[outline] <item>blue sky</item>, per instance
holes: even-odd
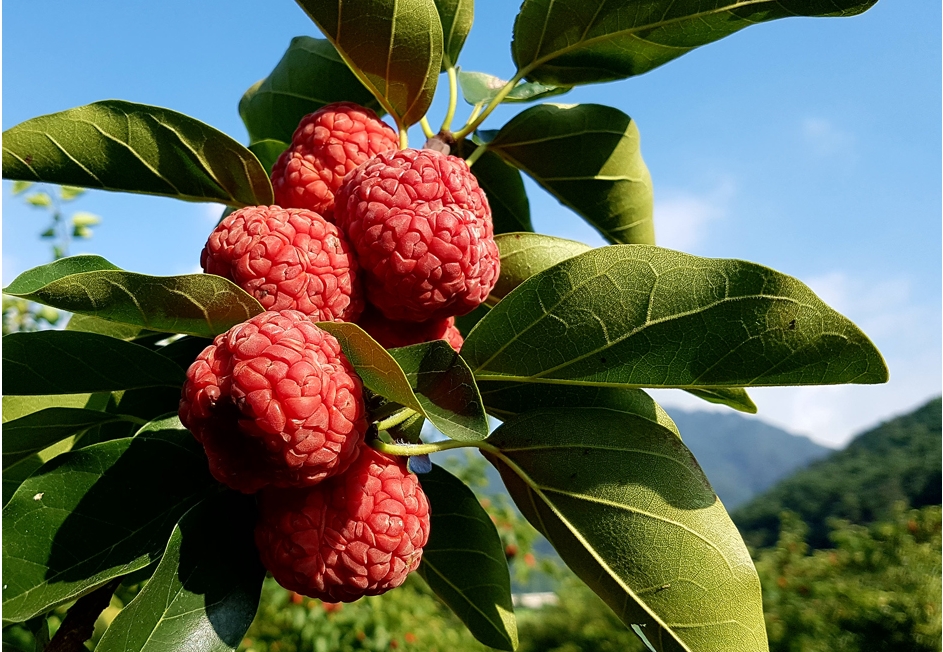
[[[742,258],[766,264],[801,279],[871,335],[888,360],[892,379],[889,385],[753,389],[762,419],[837,446],[862,428],[916,406],[941,390],[941,3],[882,0],[865,15],[848,19],[790,19],[752,27],[635,79],[580,88],[555,101],[604,103],[619,107],[636,120],[642,135],[642,152],[654,178],[658,244],[705,256]],[[6,129],[28,118],[111,97],[164,106],[195,116],[245,142],[246,134],[236,111],[244,89],[269,73],[294,35],[318,35],[317,29],[291,0],[133,3],[104,0],[70,3],[50,0],[10,1],[3,8],[2,127]],[[93,239],[72,251],[99,253],[121,267],[154,275],[197,271],[200,250],[219,213],[219,207],[137,195],[91,192],[74,207],[104,216]],[[478,0],[475,26],[460,59],[463,67],[508,77],[514,73],[508,45],[517,3],[504,0]],[[37,239],[46,217],[10,196],[10,182],[3,182],[3,282],[48,259],[48,246]],[[528,181],[535,226],[541,232],[602,244],[590,227]],[[662,391],[656,397],[669,406],[708,407],[680,392]],[[516,105],[498,109],[484,126],[495,129],[522,108]],[[429,115],[436,126],[445,112],[444,84]],[[414,132],[410,143],[419,147],[422,137]]]

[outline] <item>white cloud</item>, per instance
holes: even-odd
[[[655,212],[655,221],[656,237],[659,246],[690,252],[698,247],[704,240],[711,223],[724,219],[728,213],[728,207],[735,193],[735,188],[731,179],[726,179],[709,192],[704,194],[697,194],[685,191],[669,191],[656,195]]]
[[[819,157],[828,157],[851,153],[855,142],[854,136],[836,126],[829,120],[818,117],[806,117],[801,124],[801,130],[804,141],[815,155]]]

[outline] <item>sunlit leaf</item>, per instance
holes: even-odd
[[[458,74],[458,80],[464,100],[468,103],[474,105],[484,102],[489,102],[496,97],[502,88],[507,84],[507,80],[486,73],[461,70]],[[542,84],[538,82],[523,82],[516,85],[501,101],[506,102],[528,102],[566,93],[571,90],[571,86],[563,86]]]
[[[535,233],[509,233],[496,236],[495,240],[501,255],[501,266],[499,278],[491,294],[495,298],[502,298],[533,275],[551,267],[562,261],[590,250],[589,246],[579,242]]]
[[[747,393],[745,389],[734,387],[726,387],[710,388],[702,387],[700,388],[688,388],[686,391],[695,396],[709,402],[728,406],[738,411],[753,414],[757,413],[757,407]]]

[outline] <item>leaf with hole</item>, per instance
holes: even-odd
[[[425,114],[431,103],[442,61],[443,49],[443,33],[435,2],[431,0],[372,0],[368,2],[344,2],[340,0],[295,0],[318,26],[361,82],[371,91],[385,111],[393,117],[401,128],[417,123]]]
[[[874,5],[877,0],[722,0],[652,0],[645,2],[614,2],[610,0],[525,0],[515,21],[513,32],[512,55],[521,77],[549,84],[584,84],[621,79],[645,73],[698,47],[718,40],[751,25],[776,19],[798,16],[848,16],[860,13]]]
[[[766,267],[744,261],[702,258],[655,247],[617,245],[595,249],[567,260],[528,279],[493,308],[466,339],[461,353],[479,380],[512,380],[535,383],[691,388],[862,383],[885,383],[888,369],[874,345],[853,323],[829,307],[801,282]]]
[[[235,206],[267,205],[274,202],[269,178],[254,155],[232,138],[195,119],[168,109],[116,100],[107,100],[28,120],[3,132],[3,178],[73,185],[89,188],[167,196],[188,201],[217,202]]]
[[[525,110],[501,128],[488,144],[488,148],[530,176],[545,189],[591,224],[610,242],[629,244],[654,244],[653,197],[651,177],[641,155],[638,127],[629,116],[615,108],[593,104],[564,105],[542,104]]]
[[[268,76],[251,87],[243,96],[239,104],[239,112],[253,143],[270,140],[288,143],[302,118],[328,104],[341,101],[350,101],[375,110],[382,110],[371,93],[358,79],[343,60],[329,40],[300,36],[294,38],[279,62]]]
[[[558,408],[530,411],[505,423],[492,434],[483,453],[497,468],[515,502],[527,518],[551,543],[567,565],[612,608],[621,621],[644,633],[656,652],[690,650],[732,650],[748,652],[767,650],[760,584],[749,554],[737,530],[691,454],[674,432],[643,416],[602,408]]]
[[[518,643],[517,625],[513,610],[509,570],[502,542],[493,522],[470,489],[456,477],[441,467],[433,465],[431,471],[420,478],[422,488],[430,503],[431,524],[429,541],[423,550],[423,556],[418,572],[441,600],[459,617],[473,635],[485,645],[504,650],[514,650]]]
[[[231,491],[205,499],[189,510],[175,527],[159,564],[150,580],[113,621],[96,647],[97,652],[153,652],[175,650],[199,650],[207,652],[222,652],[237,649],[256,612],[265,571],[259,560],[252,534],[255,518],[255,507],[253,499]]]

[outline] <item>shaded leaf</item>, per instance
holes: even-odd
[[[79,259],[74,266],[68,263],[74,258],[69,258],[28,271],[16,278],[3,292],[72,312],[157,331],[212,337],[264,311],[258,301],[228,279],[211,274],[192,274],[176,276],[151,276],[115,269],[75,272],[85,266],[87,261]],[[98,257],[75,257],[81,259]]]
[[[30,476],[47,462],[55,457],[72,449],[76,444],[77,436],[71,436],[58,442],[39,452],[25,458],[2,471],[2,505],[6,505],[12,497],[19,486]]]
[[[267,78],[256,83],[244,95],[239,104],[239,112],[253,143],[270,139],[288,143],[302,118],[328,104],[340,101],[350,101],[378,111],[380,106],[370,92],[351,71],[329,41],[300,35],[292,39],[286,52]]]
[[[72,331],[96,333],[123,340],[132,341],[140,336],[149,332],[136,325],[110,321],[89,315],[73,314],[66,325],[65,330]]]
[[[442,61],[443,43],[442,28],[434,0],[373,0],[369,2],[345,3],[341,0],[296,0],[332,43],[354,73],[402,128],[418,122],[425,114],[431,103]]]
[[[474,17],[474,0],[434,0],[435,5],[440,19],[443,35],[443,47],[441,71],[445,71],[456,64],[467,36],[471,29]]]
[[[161,195],[189,201],[219,202],[236,206],[266,205],[273,203],[272,189],[267,175],[251,152],[227,135],[191,117],[163,108],[116,100],[108,100],[29,120],[3,132],[3,178],[47,182],[107,190]]]
[[[163,386],[180,387],[184,379],[184,372],[172,361],[136,344],[97,334],[65,331],[39,331],[28,333],[14,333],[3,337],[3,359],[4,393],[17,395],[72,394]]]
[[[187,512],[174,529],[162,558],[151,579],[140,592],[115,618],[96,647],[97,652],[151,652],[184,650],[219,651],[236,650],[256,613],[265,571],[259,560],[252,534],[255,517],[253,498],[229,492],[203,500]]]
[[[539,409],[506,422],[488,439],[484,455],[497,467],[513,499],[529,521],[545,535],[569,567],[607,602],[625,624],[644,634],[656,652],[688,650],[735,650],[743,652],[767,650],[760,583],[745,544],[694,458],[675,433],[645,417],[599,408]]]
[[[753,414],[757,414],[757,407],[747,393],[745,389],[734,387],[720,387],[716,388],[700,387],[698,388],[688,388],[686,391],[695,396],[709,402],[728,406],[738,411]]]
[[[95,410],[63,407],[50,407],[4,423],[2,443],[2,466],[4,470],[23,459],[41,451],[55,443],[73,435],[79,434],[94,426],[111,421],[122,420],[122,416]]]
[[[479,380],[518,380],[523,382],[687,388],[858,383],[879,383],[887,380],[887,367],[873,344],[853,323],[827,306],[804,284],[774,270],[744,261],[701,258],[656,247],[619,245],[595,249],[567,260],[530,278],[494,307],[467,338],[461,352]]]
[[[186,371],[200,353],[207,347],[213,343],[213,339],[188,336],[183,336],[164,346],[156,350],[159,354],[172,360]]]
[[[467,337],[476,324],[490,312],[490,306],[483,304],[469,313],[455,318],[455,324],[464,337]]]
[[[470,489],[456,477],[441,467],[433,464],[431,472],[421,476],[421,486],[430,503],[431,524],[429,541],[423,550],[423,557],[418,571],[435,593],[465,624],[473,635],[485,645],[504,650],[514,650],[518,643],[517,626],[513,611],[509,571],[502,542],[493,522]]]
[[[753,24],[793,16],[847,16],[861,13],[874,4],[876,0],[752,0],[746,2],[731,0],[654,0],[643,3],[605,0],[525,0],[514,24],[512,54],[520,74],[528,79],[551,84],[583,84],[621,79],[644,73],[703,45],[720,39]]]
[[[462,441],[477,441],[487,437],[489,430],[488,422],[473,375],[461,356],[443,339],[394,349],[388,351],[404,372],[427,417],[434,426],[450,438]]]
[[[525,110],[501,128],[488,145],[489,149],[529,175],[556,198],[582,216],[610,242],[630,244],[654,244],[653,193],[650,175],[641,155],[639,134],[635,121],[616,108],[593,104],[566,105],[542,104]]]
[[[458,74],[458,80],[464,100],[471,105],[489,102],[497,96],[502,88],[507,84],[507,80],[486,73],[461,70]],[[529,102],[548,97],[566,93],[571,90],[572,86],[563,86],[542,84],[538,82],[523,82],[516,85],[501,101],[506,102]]]
[[[265,139],[254,143],[248,146],[251,152],[256,155],[266,172],[270,175],[274,165],[280,155],[289,147],[289,143],[272,139]]]
[[[3,511],[3,620],[18,623],[73,599],[112,578],[145,567],[160,557],[174,524],[187,509],[216,487],[209,474],[203,450],[186,430],[175,430],[108,442],[59,455],[36,472],[21,485]]]
[[[533,231],[531,220],[529,202],[520,171],[507,163],[499,155],[486,150],[473,164],[472,172],[481,187],[485,192],[491,209],[495,234],[525,231]],[[464,140],[459,149],[459,156],[467,159],[479,146],[469,140]]]
[[[495,240],[500,252],[501,260],[500,276],[490,296],[501,299],[533,275],[551,267],[562,261],[590,250],[591,247],[580,242],[534,233],[510,233],[497,236]]]

